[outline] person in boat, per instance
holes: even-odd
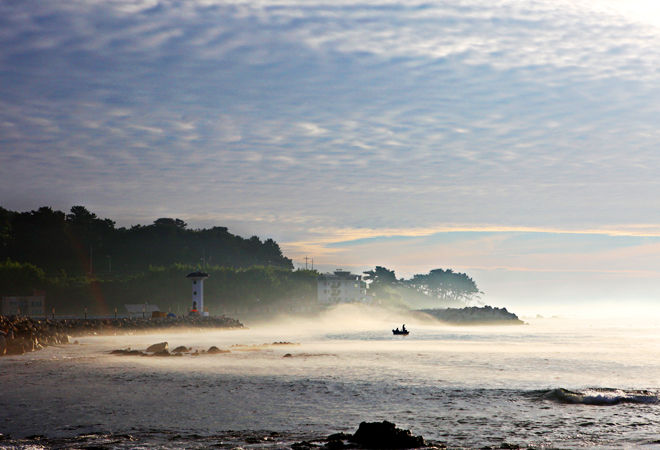
[[[399,328],[397,327],[395,331],[394,329],[395,333],[399,333]]]
[[[402,332],[405,333],[407,333],[408,332],[405,327],[405,324],[403,324],[402,328]],[[397,330],[398,332],[398,327]]]

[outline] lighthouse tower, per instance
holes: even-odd
[[[199,313],[201,315],[207,315],[209,314],[204,312],[203,295],[203,281],[209,277],[209,275],[198,270],[197,272],[190,273],[185,277],[192,280],[192,303],[191,314]]]

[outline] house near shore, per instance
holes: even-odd
[[[24,296],[3,296],[1,312],[3,316],[9,316],[11,315],[33,317],[45,317],[46,312],[45,307],[45,293],[44,295]]]
[[[320,304],[329,305],[347,303],[356,303],[371,304],[373,300],[372,296],[368,294],[368,284],[362,280],[362,276],[338,269],[332,273],[325,273],[317,277],[318,293],[318,300]]]

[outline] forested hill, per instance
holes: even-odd
[[[128,274],[144,270],[151,266],[166,266],[174,264],[186,264],[199,267],[206,261],[208,265],[241,268],[251,267],[257,265],[293,269],[292,261],[282,255],[279,245],[272,239],[261,240],[256,236],[245,238],[231,234],[227,228],[218,226],[207,229],[189,229],[181,219],[161,218],[148,225],[135,225],[128,228],[117,228],[111,219],[102,219],[82,206],[73,206],[68,214],[45,207],[29,212],[14,212],[0,207],[0,261],[9,260],[33,264],[48,272],[87,273],[91,272],[99,274]]]

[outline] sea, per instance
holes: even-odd
[[[425,438],[429,446],[463,449],[506,448],[566,449],[660,449],[660,320],[652,317],[595,319],[580,317],[524,318],[525,326],[449,326],[391,311],[347,306],[318,317],[280,317],[253,323],[245,321],[246,329],[223,331],[186,330],[161,334],[138,334],[80,337],[77,344],[49,347],[23,356],[0,357],[0,449],[219,449],[320,449],[329,434],[354,433],[362,422],[388,421]],[[179,357],[127,356],[112,354],[112,350],[145,350],[149,345],[167,341],[170,349],[183,345],[192,351]],[[409,336],[394,336],[391,330],[405,323]],[[230,352],[209,355],[211,345]]]

